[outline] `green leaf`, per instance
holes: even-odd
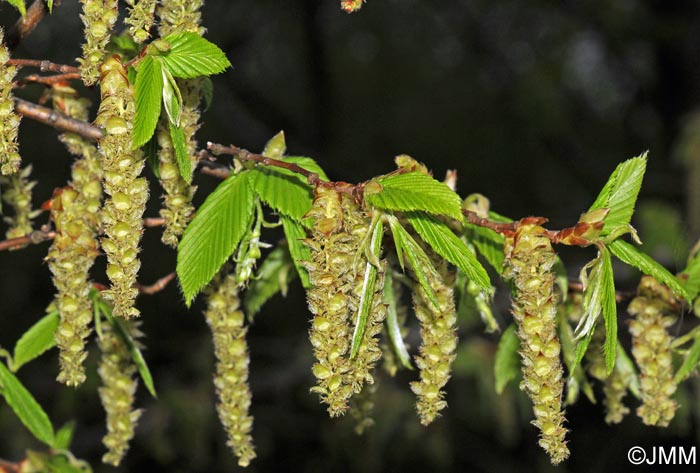
[[[107,303],[103,304],[107,311],[103,312],[121,339],[128,347],[131,357],[138,369],[140,376],[149,392],[154,398],[157,398],[152,376],[140,349],[139,348],[122,320],[112,316],[111,308]]]
[[[23,424],[37,439],[50,446],[54,444],[54,433],[52,425],[46,413],[31,394],[9,370],[4,363],[0,363],[0,392],[3,396],[8,404]]]
[[[285,215],[300,221],[311,208],[313,200],[313,188],[302,175],[282,168],[262,166],[254,168],[250,171],[253,186],[260,199],[273,209]],[[284,161],[293,163],[311,172],[317,173],[321,179],[327,180],[327,176],[313,159],[304,157],[287,157]]]
[[[53,0],[47,0],[47,4],[49,11],[50,15],[52,12],[53,4]]]
[[[172,140],[178,166],[181,176],[186,183],[191,183],[192,175],[192,167],[186,144],[186,139],[181,128],[170,123],[169,124],[170,135]]]
[[[688,294],[689,300],[694,300],[700,292],[700,251],[698,251],[690,258],[686,267],[679,276],[684,288]]]
[[[256,276],[252,280],[247,291],[245,292],[244,303],[245,311],[248,317],[253,317],[270,298],[279,293],[286,297],[288,285],[297,275],[297,272],[292,270],[294,266],[288,247],[280,244],[273,250],[269,253],[259,268]]]
[[[163,90],[163,76],[161,62],[155,58],[150,56],[146,56],[139,65],[137,72],[135,86],[135,101],[136,107],[132,140],[133,142],[133,148],[138,148],[150,140],[153,135],[160,115]]]
[[[692,301],[692,297],[673,274],[653,259],[634,246],[621,239],[616,239],[607,246],[614,255],[623,262],[638,269],[643,273],[653,277],[667,286],[677,295],[690,302]]]
[[[606,336],[604,346],[604,353],[608,375],[611,374],[615,364],[617,349],[617,310],[613,271],[610,253],[607,251],[601,251],[602,260],[601,273],[602,294],[601,298],[602,302],[602,311],[605,323]]]
[[[369,182],[380,186],[366,185],[364,196],[366,201],[373,206],[383,210],[394,211],[423,211],[438,215],[445,215],[462,222],[461,203],[461,198],[445,184],[436,180],[429,176],[418,172],[398,174],[380,178]]]
[[[576,346],[575,355],[573,362],[569,368],[569,376],[571,377],[575,375],[576,369],[579,365],[583,358],[587,350],[595,330],[595,323],[592,328],[579,342]]]
[[[282,159],[286,151],[286,141],[284,131],[280,131],[267,142],[262,154],[267,157],[278,159]]]
[[[204,77],[201,82],[202,98],[203,96],[205,106],[203,111],[206,112],[210,107],[213,101],[213,96],[214,92],[212,80],[208,77]]]
[[[477,284],[484,291],[489,291],[491,287],[490,279],[487,273],[474,254],[450,229],[445,223],[424,212],[411,212],[406,214],[407,219],[422,239],[437,253],[448,261],[457,266],[469,279]]]
[[[470,224],[465,224],[465,236],[468,241],[474,245],[479,253],[499,275],[503,270],[503,261],[504,257],[503,252],[504,239],[503,235],[497,233],[489,229]]]
[[[58,326],[60,317],[58,311],[52,311],[41,319],[23,334],[17,342],[14,349],[14,362],[12,367],[15,372],[22,366],[28,362],[36,358],[51,348],[56,345],[54,334]]]
[[[13,6],[21,13],[22,17],[26,17],[26,10],[25,1],[23,0],[6,0],[9,4]]]
[[[162,96],[163,102],[170,124],[179,128],[183,101],[180,90],[175,80],[171,74],[166,68],[162,68],[163,80],[163,85]]]
[[[208,196],[185,231],[178,247],[177,272],[187,305],[189,306],[199,291],[208,284],[237,247],[248,228],[254,212],[254,194],[249,181],[249,173],[244,171],[226,179]]]
[[[57,449],[68,450],[72,441],[74,434],[76,426],[76,422],[72,420],[65,423],[56,433],[53,448]]]
[[[591,384],[582,370],[572,370],[576,357],[576,349],[572,327],[560,314],[559,327],[559,334],[561,345],[562,357],[566,365],[570,375],[567,381],[566,400],[566,404],[571,405],[577,402],[579,391],[582,391],[591,402],[595,404],[595,398]]]
[[[630,159],[620,164],[611,175],[607,182],[589,211],[609,207],[610,211],[605,220],[605,225],[601,234],[607,235],[620,228],[628,226],[630,222],[646,168],[647,156],[646,152],[640,156]]]
[[[398,257],[401,261],[404,253],[419,283],[426,293],[427,297],[438,310],[441,309],[434,292],[430,284],[426,272],[436,275],[437,272],[431,261],[422,248],[403,227],[399,222],[397,218],[392,215],[385,215],[390,225]]]
[[[690,373],[698,367],[698,363],[700,360],[700,337],[697,337],[685,357],[682,364],[676,373],[674,379],[674,383],[678,384],[684,380]]]
[[[520,342],[517,335],[515,324],[511,324],[503,333],[500,339],[496,353],[494,363],[495,389],[498,394],[502,393],[508,383],[512,380],[516,378],[520,370],[520,363],[518,355],[518,350],[520,346]]]
[[[160,179],[160,163],[158,155],[159,147],[157,136],[154,134],[148,142],[144,145],[142,149],[149,165],[156,178]]]
[[[231,65],[222,50],[217,46],[195,33],[187,32],[180,32],[166,36],[163,40],[170,44],[170,50],[161,54],[164,65],[175,77],[184,78],[193,78],[221,73]]]
[[[375,293],[376,283],[378,268],[369,261],[366,261],[362,287],[359,295],[360,297],[352,339],[350,359],[355,357],[362,343],[368,316],[373,303],[373,297]],[[381,219],[377,219],[374,223],[371,229],[371,236],[369,252],[378,259],[381,254],[381,244],[383,236],[383,226]]]
[[[311,261],[311,253],[309,248],[303,241],[306,237],[306,231],[301,223],[291,218],[281,215],[281,219],[290,254],[295,266],[303,286],[306,290],[311,287],[309,276],[307,271],[303,265],[303,261]]]
[[[408,351],[401,333],[401,328],[398,319],[397,302],[394,290],[393,279],[391,274],[391,270],[387,270],[385,274],[384,291],[384,302],[387,306],[387,315],[386,322],[387,332],[394,352],[402,365],[408,369],[413,369]]]

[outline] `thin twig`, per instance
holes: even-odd
[[[0,459],[0,473],[19,473],[21,470],[23,462],[11,462],[6,460]]]
[[[138,289],[141,294],[152,295],[165,289],[170,282],[175,278],[176,274],[175,272],[172,272],[159,279],[154,283],[148,286],[138,285]]]
[[[35,104],[19,98],[14,98],[16,111],[24,116],[61,130],[71,132],[93,140],[101,139],[103,136],[101,128],[84,121],[74,119],[55,110]]]
[[[505,234],[514,232],[517,228],[519,222],[505,223],[494,222],[486,218],[480,217],[477,213],[469,210],[463,209],[462,212],[465,216],[468,223],[487,228],[499,233]]]
[[[31,74],[27,76],[20,79],[18,83],[22,84],[26,82],[34,82],[43,84],[48,85],[54,85],[58,83],[81,78],[81,74],[77,72],[69,72],[50,76],[42,76],[38,74]]]
[[[55,63],[46,60],[24,59],[9,59],[7,63],[9,65],[20,67],[31,67],[38,68],[42,72],[72,73],[79,73],[80,71],[78,67]]]
[[[23,39],[27,37],[33,31],[48,12],[48,7],[45,0],[35,0],[26,12],[26,16],[17,20],[17,21],[9,31],[6,38],[6,45],[11,51],[15,49]],[[59,0],[55,0],[53,6],[56,7],[62,2]]]

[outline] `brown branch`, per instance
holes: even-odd
[[[15,49],[23,39],[27,37],[33,31],[48,12],[48,7],[45,0],[35,0],[26,12],[26,16],[17,20],[17,21],[7,34],[6,41],[6,45],[11,51]],[[62,2],[59,0],[54,0],[54,7],[56,7]]]
[[[19,67],[31,67],[38,68],[42,72],[72,73],[79,73],[80,71],[78,67],[54,63],[47,60],[23,59],[9,59],[7,64]]]
[[[74,79],[80,79],[82,74],[75,72],[69,72],[50,76],[42,76],[38,74],[31,74],[25,77],[21,78],[18,82],[18,84],[23,84],[27,82],[32,82],[39,83],[51,86],[61,82],[63,82]]]
[[[24,461],[20,462],[13,462],[2,459],[0,459],[0,473],[18,473],[21,471]]]
[[[175,278],[176,274],[174,271],[159,279],[154,283],[148,286],[144,286],[138,283],[138,289],[141,294],[152,295],[157,293],[165,289],[170,282]]]
[[[75,133],[86,138],[96,140],[103,137],[101,128],[84,121],[78,120],[70,117],[55,110],[35,104],[19,98],[14,98],[16,111],[26,117],[64,131]]]
[[[469,210],[463,209],[462,212],[466,218],[468,223],[483,227],[488,228],[498,233],[507,234],[514,232],[517,228],[519,222],[505,223],[494,222],[486,218],[480,217],[477,213]]]

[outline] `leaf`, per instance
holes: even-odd
[[[144,145],[142,149],[150,168],[154,174],[156,178],[160,179],[160,163],[158,155],[159,147],[157,136],[154,134],[148,142]]]
[[[305,229],[301,223],[283,215],[282,214],[281,219],[290,254],[304,288],[307,289],[311,287],[309,276],[307,270],[303,267],[303,262],[312,260],[310,250],[303,241],[306,237]]]
[[[498,394],[502,393],[508,383],[512,380],[516,378],[520,370],[520,364],[518,354],[518,350],[520,346],[520,342],[517,335],[515,324],[511,324],[503,333],[500,339],[495,356],[494,366],[495,384],[495,389]]]
[[[394,211],[423,211],[437,215],[444,215],[462,221],[461,204],[461,198],[446,185],[423,173],[411,172],[412,173],[397,174],[380,178],[369,182],[380,186],[366,186],[364,196],[366,201],[373,206],[383,210]]]
[[[601,234],[607,235],[621,227],[629,226],[646,168],[647,155],[645,151],[641,156],[627,160],[619,165],[612,174],[589,210],[590,211],[608,207],[610,211],[605,220],[605,225]]]
[[[68,450],[72,441],[74,434],[76,426],[76,422],[72,420],[65,423],[56,433],[53,448],[58,449]]]
[[[602,280],[601,275],[602,261],[602,257],[599,251],[596,258],[584,266],[580,272],[580,279],[584,287],[583,300],[582,299],[583,314],[575,330],[575,338],[578,339],[582,337],[590,335],[594,330],[594,328],[602,311]]]
[[[177,272],[187,305],[189,306],[199,291],[209,283],[222,266],[235,250],[248,228],[254,212],[254,196],[249,180],[249,173],[244,171],[226,179],[209,195],[187,227],[178,248],[177,265]]]
[[[213,97],[214,91],[213,84],[212,80],[208,77],[204,77],[201,82],[201,86],[202,96],[203,97],[205,106],[203,111],[206,112],[210,107],[213,101]]]
[[[36,358],[51,348],[56,345],[54,334],[58,326],[60,317],[58,311],[52,311],[37,322],[20,337],[15,346],[13,358],[14,362],[12,367],[15,372],[22,366],[28,362]]]
[[[192,168],[184,134],[181,128],[170,123],[169,124],[170,135],[172,140],[178,166],[181,176],[186,183],[191,183],[192,175]]]
[[[359,295],[360,297],[352,339],[350,359],[355,357],[362,343],[368,316],[373,303],[373,297],[375,293],[376,283],[378,268],[369,261],[366,261],[362,287]],[[369,248],[369,252],[378,259],[381,254],[381,246],[383,235],[383,225],[381,219],[378,218],[371,229],[371,236]]]
[[[170,123],[179,128],[183,101],[180,90],[175,80],[169,71],[165,68],[161,68],[163,77],[163,82],[162,97],[164,106]]]
[[[690,258],[686,267],[679,276],[682,282],[684,288],[688,294],[689,300],[694,300],[700,292],[700,251],[698,251]]]
[[[677,295],[690,302],[692,301],[692,297],[673,274],[653,259],[634,246],[621,239],[616,239],[607,246],[614,255],[623,262],[638,269],[643,273],[653,277],[667,286]]]
[[[576,368],[578,367],[584,356],[587,350],[595,330],[595,323],[591,330],[587,332],[583,339],[580,340],[576,347],[574,360],[569,369],[569,375],[570,377],[574,376]]]
[[[22,16],[23,17],[27,16],[26,15],[26,10],[25,1],[23,0],[6,0],[7,2],[18,10]]]
[[[141,146],[150,140],[153,135],[160,115],[163,90],[163,76],[161,62],[155,58],[150,56],[146,56],[139,65],[137,72],[135,86],[135,101],[136,107],[132,140],[134,149]]]
[[[289,282],[298,276],[296,271],[292,271],[294,264],[288,249],[287,245],[279,245],[269,253],[259,268],[256,277],[252,279],[248,289],[245,293],[244,302],[245,312],[250,317],[254,316],[268,300],[278,293],[286,296]]]
[[[394,292],[393,279],[390,269],[385,272],[384,293],[384,302],[387,306],[387,315],[386,322],[387,332],[394,352],[397,357],[403,366],[409,369],[413,369],[408,351],[404,341],[398,319],[397,305],[397,300]]]
[[[116,318],[112,316],[111,307],[105,303],[106,311],[103,312],[121,339],[128,347],[131,357],[138,369],[140,376],[149,392],[155,398],[157,398],[152,376],[140,349],[139,348],[121,319]]]
[[[576,347],[574,343],[573,331],[571,326],[564,318],[560,316],[559,325],[559,334],[561,345],[562,357],[566,365],[569,372],[569,377],[567,381],[566,403],[570,405],[574,404],[578,398],[579,391],[582,391],[591,402],[595,404],[595,398],[591,384],[582,370],[573,370],[574,364],[576,357]]]
[[[286,141],[284,131],[280,131],[267,142],[262,154],[264,156],[277,159],[282,159],[286,151]]]
[[[54,433],[52,425],[46,413],[31,394],[9,370],[4,363],[0,363],[0,392],[3,396],[8,404],[23,424],[37,439],[50,446],[54,444]]]
[[[437,273],[430,259],[425,253],[423,249],[400,224],[397,218],[392,215],[385,215],[390,225],[398,257],[402,262],[403,254],[405,254],[418,281],[425,292],[428,298],[439,311],[440,307],[435,294],[429,282],[426,272],[437,274]]]
[[[169,51],[162,53],[163,64],[175,77],[184,78],[192,78],[220,73],[232,65],[219,47],[195,33],[187,32],[180,32],[166,36],[163,40],[171,45]]]
[[[49,11],[50,14],[52,14],[53,4],[53,0],[47,0],[47,4]]]
[[[601,251],[602,259],[601,274],[602,296],[602,311],[605,323],[606,336],[604,346],[604,353],[608,375],[611,374],[615,364],[617,349],[617,310],[613,271],[610,253],[607,251]]]
[[[490,291],[491,285],[489,276],[472,251],[466,246],[464,242],[455,235],[445,223],[426,213],[420,212],[411,212],[406,214],[407,219],[422,239],[437,253],[448,261],[457,266],[469,279],[475,283],[484,291]]]
[[[313,188],[302,175],[282,168],[262,166],[254,168],[250,171],[253,186],[260,199],[276,211],[300,221],[311,208],[313,200]],[[284,161],[294,163],[307,170],[318,174],[321,179],[327,180],[327,176],[313,159],[304,157],[287,157]]]
[[[700,360],[700,337],[696,337],[694,342],[685,357],[674,378],[674,383],[678,384],[684,380],[694,370],[698,367],[698,363]]]
[[[503,261],[504,257],[503,252],[504,239],[503,235],[497,233],[489,229],[470,224],[465,224],[465,234],[468,241],[474,245],[479,253],[499,275],[503,270]]]

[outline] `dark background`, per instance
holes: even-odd
[[[700,233],[699,185],[690,174],[700,166],[700,146],[692,119],[699,101],[700,45],[700,7],[694,1],[557,1],[476,0],[454,1],[370,0],[358,14],[343,14],[337,1],[208,0],[203,12],[208,38],[223,49],[235,68],[215,78],[214,104],[204,116],[199,142],[232,143],[258,152],[273,134],[284,129],[290,154],[315,157],[333,179],[358,182],[392,170],[394,156],[405,152],[426,163],[440,179],[448,168],[458,170],[460,195],[481,191],[491,199],[493,209],[508,216],[546,215],[553,229],[572,224],[585,211],[618,162],[649,149],[650,159],[635,223],[652,254],[674,270],[682,268],[690,244]],[[249,334],[257,456],[249,471],[537,471],[553,469],[538,444],[528,401],[513,382],[501,397],[493,391],[492,360],[497,336],[485,335],[477,320],[461,320],[459,355],[448,391],[449,410],[428,429],[418,424],[408,383],[416,373],[402,373],[394,380],[382,375],[378,386],[376,425],[366,436],[356,436],[350,419],[330,420],[310,389],[312,352],[306,336],[309,316],[300,286],[295,281],[287,299],[276,298],[257,316]],[[216,417],[212,384],[213,354],[200,300],[187,311],[175,283],[159,294],[140,298],[147,358],[160,396],[156,401],[140,388],[137,403],[146,410],[121,471],[221,472],[238,469]],[[555,471],[618,471],[630,468],[626,451],[633,446],[698,446],[699,385],[692,380],[677,394],[682,407],[668,430],[647,427],[632,413],[617,427],[603,424],[603,409],[583,399],[567,409],[572,457]],[[78,425],[72,451],[100,471],[115,470],[99,463],[105,419],[97,396],[96,347],[92,346],[87,383],[76,391],[56,384],[57,358],[54,351],[21,369],[20,377],[45,408],[56,425],[77,417]],[[0,253],[0,345],[8,349],[43,313],[54,292],[44,259],[46,243],[19,251]],[[81,27],[78,1],[65,0],[18,49],[14,57],[45,59],[71,64],[80,53]],[[20,130],[23,159],[34,164],[37,206],[68,180],[71,160],[49,127],[25,120]],[[40,448],[4,404],[0,405],[0,458],[21,459],[26,448]],[[159,229],[145,232],[141,281],[150,283],[174,269],[175,252],[159,243]],[[591,250],[561,251],[572,277],[593,254]],[[639,275],[618,267],[618,289],[633,290]],[[217,183],[213,177],[197,176],[198,204]],[[505,288],[499,286],[497,316],[504,326],[509,321]],[[17,17],[13,8],[1,3],[2,24],[8,29]],[[160,190],[152,180],[149,216],[157,215]],[[36,101],[42,88],[33,85],[16,94]],[[105,282],[102,261],[93,270],[95,280]],[[275,243],[279,233],[263,233],[263,240]],[[620,306],[621,338],[628,340]],[[80,89],[95,100],[97,91]],[[415,329],[408,342],[418,345]]]

